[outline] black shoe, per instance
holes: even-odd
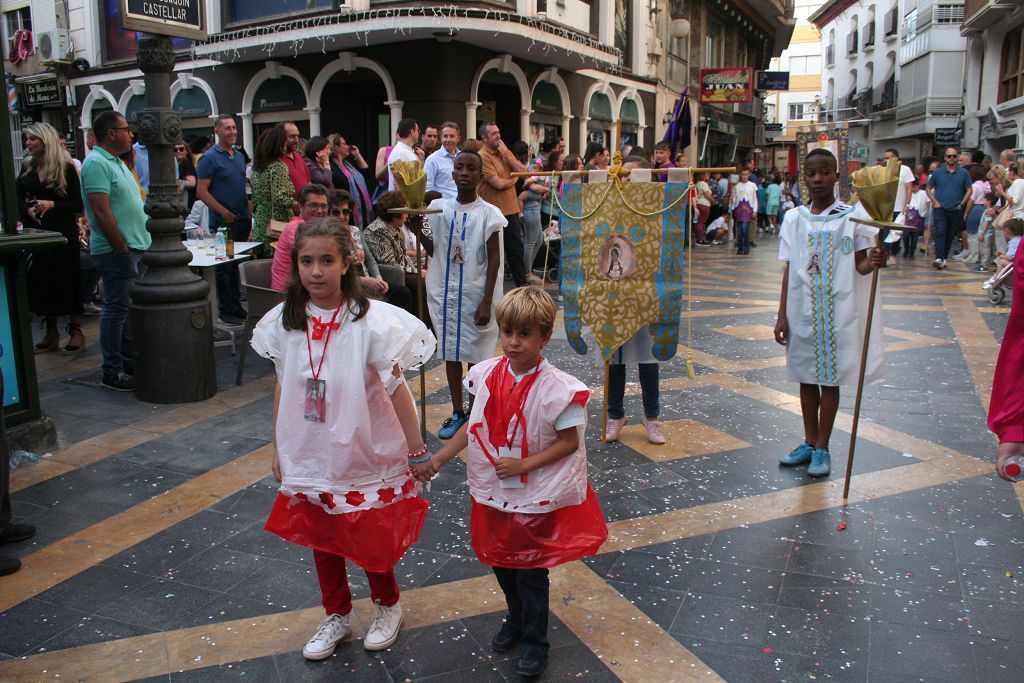
[[[539,655],[531,653],[524,653],[518,662],[515,669],[515,673],[523,677],[531,678],[539,676],[543,673],[546,667],[548,660],[547,654]]]
[[[33,537],[35,533],[35,527],[31,525],[22,523],[9,523],[0,533],[0,544],[15,543],[21,542],[29,539]]]
[[[102,382],[102,386],[116,391],[127,392],[131,392],[135,390],[135,382],[133,377],[123,372],[104,376]]]
[[[242,306],[238,306],[233,310],[233,314],[240,319],[243,323],[248,317],[248,311],[244,308]]]
[[[15,573],[21,568],[21,564],[20,560],[13,558],[0,558],[0,576],[4,576]]]
[[[219,321],[223,324],[229,326],[240,326],[243,324],[243,320],[239,318],[231,311],[222,311],[219,315]]]
[[[500,630],[493,638],[491,642],[491,647],[494,652],[500,654],[505,654],[514,648],[518,643],[521,637],[519,631],[506,620]]]
[[[752,240],[750,241],[749,242],[749,247],[750,247],[756,248],[758,245]],[[749,248],[748,247],[748,252],[749,250]]]

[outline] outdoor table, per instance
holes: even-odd
[[[207,250],[198,245],[194,246],[183,243],[192,256],[189,266],[200,270],[209,287],[209,298],[211,305],[211,311],[215,321],[214,327],[228,333],[229,339],[215,342],[214,346],[234,345],[234,331],[231,326],[219,321],[215,271],[216,266],[244,260],[252,258],[246,253],[263,243],[260,242],[234,242],[234,258],[218,259]]]

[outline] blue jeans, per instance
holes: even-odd
[[[495,566],[493,570],[506,599],[509,608],[508,617],[510,625],[521,635],[525,654],[529,653],[545,657],[550,649],[547,637],[549,606],[549,585],[548,568],[518,569],[504,568]]]
[[[749,221],[736,221],[737,231],[737,249],[749,249]]]
[[[969,234],[974,235],[978,234],[981,220],[986,209],[985,205],[975,204],[968,213],[966,221],[966,229]]]
[[[104,376],[115,375],[133,367],[133,350],[131,329],[128,320],[130,299],[130,288],[140,273],[142,252],[132,251],[126,254],[117,252],[92,255],[92,260],[101,274],[105,303],[100,320],[100,346],[103,360],[102,367]]]
[[[943,207],[933,207],[932,213],[934,222],[935,234],[936,258],[947,260],[953,240],[959,236],[964,227],[962,214],[959,208],[948,209]]]
[[[638,369],[644,413],[648,419],[656,419],[660,414],[659,363],[654,363],[638,363]],[[624,405],[624,400],[626,369],[624,364],[609,364],[608,419],[620,419],[625,416]]]

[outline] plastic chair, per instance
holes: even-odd
[[[245,288],[248,306],[248,312],[241,347],[236,378],[236,386],[241,384],[247,352],[255,324],[265,315],[278,304],[284,301],[285,293],[270,288],[272,259],[242,261],[239,266],[241,286]]]

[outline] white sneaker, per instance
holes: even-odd
[[[347,636],[351,631],[349,615],[331,614],[319,626],[316,632],[303,648],[303,655],[306,660],[317,661],[329,658],[334,652],[339,642]]]
[[[932,264],[934,268],[939,269],[943,268],[943,263],[942,259],[938,258],[935,258]]]
[[[400,603],[387,607],[376,601],[374,605],[374,613],[364,641],[364,649],[371,651],[379,651],[387,649],[397,641],[399,628],[403,620],[403,611]]]
[[[947,260],[945,259],[940,259],[940,263],[939,268],[941,269],[945,269],[947,265]]]
[[[970,256],[968,250],[964,250],[952,256],[953,260],[954,259],[962,261],[967,260]]]

